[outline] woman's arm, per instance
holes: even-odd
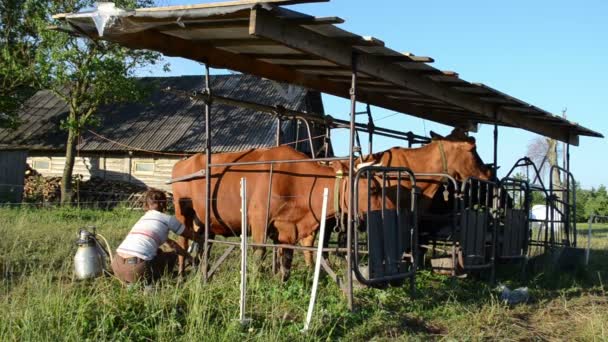
[[[203,243],[204,245],[204,237],[196,232],[192,230],[188,229],[186,229],[182,232],[181,236],[182,236],[188,239],[196,242],[202,245]]]
[[[168,239],[166,242],[169,246],[173,248],[177,254],[184,257],[189,259],[193,257],[175,241],[171,239]]]

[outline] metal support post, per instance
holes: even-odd
[[[352,53],[352,72],[350,94],[351,105],[349,147],[349,167],[348,180],[349,184],[348,199],[349,206],[348,209],[347,236],[347,263],[346,286],[346,291],[348,306],[350,310],[354,310],[353,295],[353,285],[352,272],[353,264],[352,259],[353,239],[354,207],[354,185],[353,181],[354,163],[355,126],[356,106],[357,64],[357,57],[355,52]]]
[[[281,127],[282,121],[280,117],[277,117],[276,121],[277,121],[276,139],[276,145],[277,147],[280,146],[281,142]]]
[[[205,177],[205,199],[204,242],[202,268],[203,280],[206,284],[208,280],[208,274],[209,252],[210,246],[209,241],[210,217],[211,209],[210,211],[211,181],[211,146],[210,119],[211,101],[210,72],[209,65],[205,63],[205,89],[204,91],[207,96],[207,101],[205,101],[205,152],[206,156]]]
[[[498,176],[497,172],[498,168],[497,159],[497,151],[498,145],[497,147],[498,141],[498,116],[496,110],[494,113],[494,124],[493,141],[494,145],[493,146],[493,157],[494,173],[494,177],[498,180]]]
[[[375,125],[374,124],[371,112],[371,109],[369,104],[367,104],[366,108],[368,119],[368,140],[369,145],[368,147],[370,156],[373,152],[373,138]]]

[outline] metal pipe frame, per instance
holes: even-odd
[[[306,159],[292,160],[294,159],[286,160],[259,161],[247,162],[237,162],[223,163],[211,164],[211,167],[221,167],[240,166],[263,165],[283,164],[296,163],[325,162],[344,161],[349,159],[346,157],[332,157],[328,158]]]
[[[440,173],[413,173],[418,183],[425,183],[424,177],[441,177],[448,181],[453,185],[454,191],[454,202],[452,210],[451,231],[451,236],[455,237],[456,232],[458,225],[458,218],[459,206],[462,201],[462,197],[459,188],[458,183],[455,178],[448,174]],[[456,276],[456,265],[457,260],[456,245],[455,241],[452,241],[451,248],[452,265],[451,274],[452,278]],[[428,180],[427,183],[433,180]],[[417,228],[420,230],[420,227]]]
[[[480,200],[482,185],[485,187],[486,194],[484,200],[485,212],[492,216],[492,222],[488,221],[488,226],[492,226],[491,233],[491,250],[490,259],[488,263],[477,265],[470,265],[468,266],[462,265],[463,270],[476,270],[490,268],[491,270],[491,282],[494,282],[495,267],[496,245],[497,227],[498,221],[496,217],[498,215],[492,215],[492,209],[494,208],[494,204],[489,202],[489,197],[495,197],[494,193],[490,194],[490,190],[496,191],[497,187],[496,183],[491,181],[487,181],[474,177],[470,177],[462,183],[461,192],[465,197],[468,189],[469,195],[468,199],[471,205],[471,198],[473,194],[471,192],[471,186],[468,185],[476,181],[479,185],[477,191],[477,199]],[[465,202],[462,209],[464,210],[468,207],[466,202]],[[487,230],[483,232],[487,234]]]
[[[498,258],[503,259],[524,259],[524,263],[527,262],[528,256],[529,235],[530,225],[529,213],[530,211],[530,187],[527,180],[521,180],[513,178],[505,178],[500,181],[499,189],[498,187],[499,194],[498,199],[502,198],[500,191],[501,192],[505,191],[505,195],[508,199],[510,192],[514,194],[518,192],[520,193],[519,203],[523,204],[522,209],[526,214],[525,225],[525,239],[523,243],[522,255],[499,255]],[[499,208],[504,210],[506,216],[506,214],[508,207],[508,202],[498,204],[500,204]],[[515,195],[510,197],[515,201]]]
[[[314,159],[316,156],[315,148],[314,146],[312,132],[310,125],[307,119],[297,116],[296,119],[302,121],[305,125],[307,130],[308,136],[309,146],[310,144],[311,157]],[[299,132],[299,126],[297,129],[298,129]],[[295,143],[298,144],[298,142]],[[298,140],[297,138],[296,141]]]
[[[372,285],[389,281],[402,279],[411,278],[412,294],[415,282],[415,276],[417,264],[417,243],[418,229],[416,212],[417,206],[416,179],[413,172],[410,169],[402,167],[389,167],[367,166],[357,170],[355,177],[355,183],[358,184],[362,174],[366,174],[369,188],[371,172],[377,172],[382,174],[382,184],[381,188],[382,194],[382,218],[385,218],[386,204],[386,192],[387,178],[397,176],[396,212],[399,217],[400,211],[400,202],[402,187],[400,185],[403,178],[408,176],[411,186],[409,190],[402,190],[410,192],[411,198],[411,207],[408,209],[411,213],[410,236],[411,260],[412,266],[410,270],[401,274],[389,275],[371,279],[364,277],[359,269],[359,256],[360,252],[358,247],[353,246],[354,257],[353,266],[353,270],[359,282],[368,285]],[[367,197],[367,205],[366,212],[371,212],[371,195],[368,188]],[[356,243],[359,240],[358,229],[353,229],[353,236]],[[355,213],[359,213],[358,201],[355,201],[353,210]],[[353,191],[357,200],[359,196],[358,185]],[[369,229],[370,223],[370,216],[367,214],[367,226]],[[370,246],[368,239],[368,253]]]
[[[371,108],[369,104],[366,105],[366,110],[368,118],[368,145],[369,143],[368,150],[370,156],[373,152],[373,136],[375,128],[371,112]]]
[[[211,176],[211,156],[212,152],[211,148],[210,117],[211,105],[210,101],[205,101],[205,143],[206,163],[205,172],[206,176],[205,187],[205,219],[203,255],[202,270],[204,284],[208,281],[208,275],[209,251],[210,247],[209,242],[210,218]],[[212,94],[210,84],[210,71],[209,64],[205,63],[205,93],[211,98]]]
[[[576,247],[577,241],[576,216],[576,191],[570,189],[570,184],[576,184],[574,177],[568,170],[562,167],[554,165],[550,170],[550,195],[551,202],[557,206],[556,204],[560,204],[564,207],[560,213],[561,217],[561,220],[564,224],[566,239],[565,245],[568,247]],[[566,188],[555,190],[553,184],[553,171],[554,169],[558,170],[558,174],[563,173],[566,180]],[[555,211],[556,208],[551,207],[551,230],[553,235],[555,221],[554,216]],[[555,193],[562,193],[564,197],[561,201]],[[574,220],[573,221],[570,212],[573,213]],[[570,203],[570,199],[572,196],[572,203]]]
[[[496,112],[494,114],[494,122],[493,143],[493,157],[494,171],[494,175],[495,179],[498,179],[498,160],[497,162],[498,154],[498,116]]]
[[[354,310],[352,268],[353,270],[353,242],[354,206],[354,198],[353,193],[354,185],[353,181],[354,159],[355,127],[357,92],[357,64],[358,60],[356,52],[352,50],[351,54],[352,70],[351,78],[350,99],[351,104],[350,109],[350,124],[349,147],[349,164],[348,183],[349,181],[348,201],[349,205],[347,219],[347,251],[346,286],[347,304],[350,311]]]
[[[165,89],[164,91],[171,93],[175,95],[194,99],[198,99],[206,102],[211,100],[217,103],[238,107],[251,109],[263,113],[276,116],[280,118],[294,119],[299,116],[311,122],[315,122],[331,128],[343,128],[350,129],[350,121],[334,118],[329,115],[323,115],[312,113],[308,113],[287,109],[283,107],[266,105],[258,103],[225,97],[213,94],[210,95],[186,92],[172,89]],[[430,138],[418,135],[411,132],[403,132],[381,127],[374,127],[374,134],[407,141],[411,144],[425,144],[430,142]],[[355,129],[358,131],[369,132],[368,125],[355,122]]]
[[[282,248],[295,250],[306,251],[317,251],[317,247],[309,247],[293,245],[285,244],[261,243],[248,243],[247,246],[250,247],[276,248]],[[217,240],[215,239],[210,239],[210,243],[232,246],[240,246],[241,242]],[[322,248],[322,252],[347,252],[348,248],[344,247],[334,247],[336,248],[329,247]]]

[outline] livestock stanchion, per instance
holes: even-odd
[[[530,229],[529,225],[530,197],[530,188],[529,183],[525,180],[507,178],[503,178],[500,183],[498,190],[498,212],[497,210],[498,220],[497,233],[498,237],[497,244],[498,258],[504,260],[522,260],[522,277],[525,276],[525,270],[528,259],[528,253],[529,235]]]
[[[317,290],[319,277],[320,275],[320,270],[323,256],[322,255],[322,251],[324,243],[326,220],[321,220],[320,228],[318,245],[316,258],[313,281],[313,286],[311,292],[311,296],[308,309],[304,327],[303,330],[304,332],[308,331],[312,316],[316,299]],[[326,217],[327,209],[328,192],[328,188],[324,188],[323,196],[322,209],[322,213],[321,217]]]
[[[503,179],[517,179],[526,181],[528,184],[528,192],[527,196],[530,200],[536,197],[541,197],[545,200],[543,205],[534,205],[530,204],[529,211],[528,226],[529,224],[528,253],[528,257],[548,252],[555,246],[550,237],[550,227],[551,225],[549,213],[553,205],[551,199],[550,188],[546,187],[543,181],[541,171],[529,157],[523,157],[516,162]],[[541,210],[542,214],[537,217],[535,212]]]
[[[490,268],[491,272],[490,278],[493,283],[495,272],[495,265],[497,229],[498,222],[495,204],[495,194],[497,187],[495,183],[471,177],[462,183],[463,205],[459,235],[460,251],[459,261],[464,271],[472,271]]]
[[[360,213],[359,200],[361,198],[360,179],[367,179],[367,207],[363,211],[367,213],[365,226],[367,234],[365,244],[367,248],[367,272],[361,272],[362,260],[360,253],[359,236],[357,223],[354,230],[353,271],[358,281],[369,286],[383,285],[389,282],[395,282],[410,277],[410,289],[413,296],[415,285],[415,277],[418,253],[417,195],[416,180],[412,171],[406,168],[398,167],[389,167],[367,166],[359,169],[356,174],[354,193],[357,200],[354,204],[354,213]],[[371,203],[372,184],[379,180],[381,190],[381,205],[379,210],[373,210]],[[405,183],[410,188],[406,192]]]
[[[571,187],[576,183],[572,174],[567,170],[561,167],[553,165],[550,170],[550,193],[551,209],[550,213],[551,233],[551,242],[556,245],[567,247],[577,247],[576,217],[576,191]]]
[[[434,214],[426,213],[420,217],[421,224],[418,228],[420,233],[421,247],[431,249],[432,253],[431,258],[431,267],[436,270],[442,273],[449,272],[451,276],[457,276],[457,238],[460,228],[459,226],[460,220],[463,196],[461,194],[457,180],[448,174],[442,173],[414,173],[417,183],[430,183],[434,182],[443,183],[443,209],[436,209]]]

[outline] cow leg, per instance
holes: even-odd
[[[182,255],[178,255],[177,258],[177,274],[181,276],[184,275],[186,268],[186,260]],[[185,250],[188,250],[188,239],[182,236],[178,236],[177,239],[177,244],[182,248]],[[192,218],[190,218],[186,217],[186,219],[184,223],[184,226],[191,231],[193,230],[192,223]]]
[[[186,229],[193,230],[193,215],[189,214],[188,213],[187,207],[185,211],[183,207],[186,202],[175,199],[174,203],[175,209],[175,215],[178,220],[183,223]],[[178,275],[182,276],[185,272],[185,258],[179,254],[177,259],[178,267]],[[178,245],[182,248],[186,250],[188,249],[188,241],[184,236],[179,236],[176,241]]]
[[[291,265],[292,267],[293,253],[293,249],[281,248],[279,250],[279,257],[281,269],[281,279],[284,283],[285,282],[289,279],[290,275]]]
[[[300,245],[304,247],[313,247],[316,235],[316,231],[310,235],[300,240]],[[307,267],[312,267],[313,265],[313,251],[303,251],[304,255],[305,263]]]
[[[264,233],[265,227],[264,219],[260,219],[252,217],[250,222],[252,241],[256,244],[260,244],[265,243],[264,239],[265,235]],[[257,265],[261,265],[265,257],[266,251],[266,247],[253,247],[254,253],[254,257]]]
[[[297,227],[295,223],[289,222],[275,222],[274,225],[278,233],[278,242],[285,244],[295,244],[297,235]],[[283,282],[287,281],[290,275],[290,271],[292,263],[293,257],[293,249],[280,248],[279,251],[279,255],[281,270],[281,278]]]

